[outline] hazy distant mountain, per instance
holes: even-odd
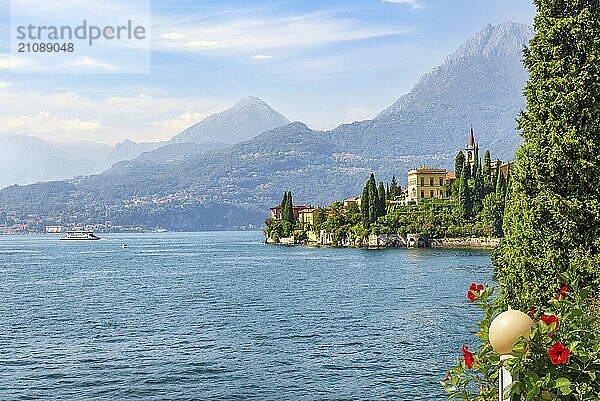
[[[106,158],[108,164],[107,168],[115,162],[127,160],[133,160],[145,152],[148,152],[159,148],[169,142],[143,142],[137,143],[130,140],[125,140],[124,142],[118,143]]]
[[[270,206],[278,202],[284,190],[292,190],[296,202],[327,204],[334,200],[358,194],[370,172],[375,172],[378,179],[387,180],[394,174],[405,183],[407,170],[421,164],[437,167],[451,167],[456,151],[465,147],[469,128],[472,123],[482,152],[489,146],[493,157],[512,159],[521,140],[514,128],[517,114],[524,105],[522,91],[527,75],[521,64],[521,50],[534,32],[522,24],[507,23],[497,26],[488,26],[466,42],[439,67],[423,77],[410,93],[404,96],[372,120],[346,124],[327,132],[315,131],[298,122],[276,127],[257,136],[234,131],[251,139],[207,153],[186,144],[158,149],[134,160],[118,163],[102,174],[63,182],[8,188],[0,192],[0,205],[20,211],[86,210],[88,222],[108,218],[114,222],[152,227],[160,226],[175,230],[219,229],[261,224]],[[197,132],[224,132],[205,129],[210,124],[201,122]],[[231,115],[239,126],[240,107]],[[222,114],[217,118],[222,126],[228,126]],[[254,98],[241,103],[262,104]]]
[[[196,143],[211,142],[218,142],[232,144],[249,139],[263,132],[289,123],[289,120],[274,110],[268,105],[258,98],[254,97],[246,97],[233,107],[222,112],[213,114],[196,124],[188,128],[174,137],[171,141],[175,143],[190,142]]]
[[[106,166],[102,161],[113,148],[108,145],[92,142],[82,142],[62,143],[47,141],[31,136],[12,134],[0,134],[0,188],[14,184],[26,184],[34,182],[69,178],[81,174],[91,174],[105,170]]]

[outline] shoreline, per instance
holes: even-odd
[[[351,248],[374,249],[397,248],[427,248],[450,249],[494,249],[500,241],[500,238],[488,237],[458,237],[430,238],[424,235],[416,235],[372,234],[365,238],[360,237],[352,239],[346,238],[342,241],[335,242],[328,233],[321,232],[319,236],[313,235],[307,240],[297,240],[292,237],[281,238],[277,241],[267,237],[264,244],[286,246],[305,246],[319,248]]]

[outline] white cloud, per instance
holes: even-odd
[[[212,113],[200,113],[192,111],[186,111],[176,118],[168,119],[160,121],[157,121],[154,123],[160,132],[171,136],[175,133],[178,133],[198,122],[210,115]]]
[[[214,48],[219,46],[223,43],[222,42],[217,40],[212,41],[204,40],[194,40],[187,43],[186,47],[190,48],[199,49]]]
[[[180,32],[167,32],[160,35],[164,38],[169,39],[181,39],[185,36]]]
[[[14,132],[30,134],[35,133],[41,133],[64,132],[67,134],[78,133],[85,134],[89,132],[94,132],[102,129],[102,124],[96,120],[69,119],[55,116],[47,111],[42,111],[36,115],[8,116],[0,116],[0,126],[4,132]]]
[[[10,92],[0,90],[0,132],[25,133],[51,140],[94,140],[107,143],[116,143],[128,139],[139,141],[163,140],[171,138],[183,129],[209,115],[231,106],[229,103],[209,98],[176,98],[165,94],[138,88],[138,95],[89,97],[73,92],[45,93],[11,88]],[[122,93],[132,93],[133,88],[122,88]]]
[[[86,57],[80,57],[72,61],[66,65],[59,68],[72,68],[85,67],[95,69],[110,71],[118,71],[119,69],[118,67],[112,64],[108,63],[102,62],[93,58],[85,56]]]
[[[0,70],[10,70],[22,68],[28,66],[29,64],[25,58],[21,57],[17,57],[13,55],[5,53],[0,53]]]
[[[268,55],[258,54],[253,56],[253,59],[259,61],[263,61],[267,60],[272,59],[272,56]]]
[[[0,81],[0,90],[5,90],[7,89],[12,85],[8,82],[4,82]]]
[[[413,9],[417,9],[422,7],[422,5],[416,0],[381,0],[384,2],[398,4],[405,4],[410,5]]]
[[[154,28],[155,32],[163,32],[154,43],[155,49],[179,51],[201,51],[207,49],[220,49],[225,51],[244,52],[254,51],[256,55],[270,49],[283,49],[287,51],[293,49],[315,47],[341,42],[348,42],[379,37],[399,35],[409,30],[395,26],[381,26],[365,25],[354,19],[338,17],[331,12],[313,12],[304,14],[290,16],[258,14],[238,15],[227,20],[221,17],[213,21],[190,21],[180,17],[176,20],[158,19]],[[179,32],[179,40],[168,33]]]

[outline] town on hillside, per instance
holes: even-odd
[[[502,236],[502,221],[505,205],[510,195],[510,171],[515,161],[492,160],[489,149],[481,159],[473,128],[469,132],[465,149],[457,152],[454,171],[423,166],[407,171],[407,187],[400,187],[394,175],[389,183],[377,182],[373,173],[368,179],[360,195],[334,202],[328,207],[315,207],[308,205],[294,205],[291,192],[285,192],[281,204],[271,208],[270,217],[265,220],[266,242],[281,244],[303,244],[347,246],[432,246],[444,240],[470,238],[469,243],[493,245],[497,242],[493,240]]]

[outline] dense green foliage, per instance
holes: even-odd
[[[501,285],[501,303],[523,309],[539,304],[558,288],[561,273],[573,272],[598,293],[600,262],[598,254],[600,247],[600,102],[600,4],[594,0],[535,0],[538,12],[535,20],[536,33],[525,52],[524,62],[531,75],[525,89],[527,108],[518,118],[518,126],[522,131],[524,145],[517,153],[516,167],[509,182],[511,196],[507,206],[503,228],[505,237],[493,256],[497,277]],[[503,191],[497,187],[496,194]]]
[[[413,233],[421,233],[436,237],[464,237],[475,236],[496,237],[501,235],[502,215],[501,211],[504,207],[505,198],[496,199],[496,193],[486,189],[482,166],[477,162],[476,179],[467,179],[465,174],[461,175],[461,184],[457,190],[459,192],[451,199],[427,199],[415,204],[404,204],[388,201],[391,197],[389,193],[395,187],[394,178],[389,186],[390,190],[386,193],[384,183],[380,182],[377,190],[375,186],[375,178],[372,173],[363,189],[360,207],[354,203],[345,208],[341,202],[335,202],[327,212],[327,221],[320,225],[315,222],[313,230],[324,230],[332,235],[335,243],[347,238],[363,237],[368,234],[392,234],[403,235]],[[471,167],[463,162],[462,172]],[[492,182],[489,176],[487,181]],[[503,180],[503,175],[498,179]],[[396,200],[398,196],[391,198]]]

